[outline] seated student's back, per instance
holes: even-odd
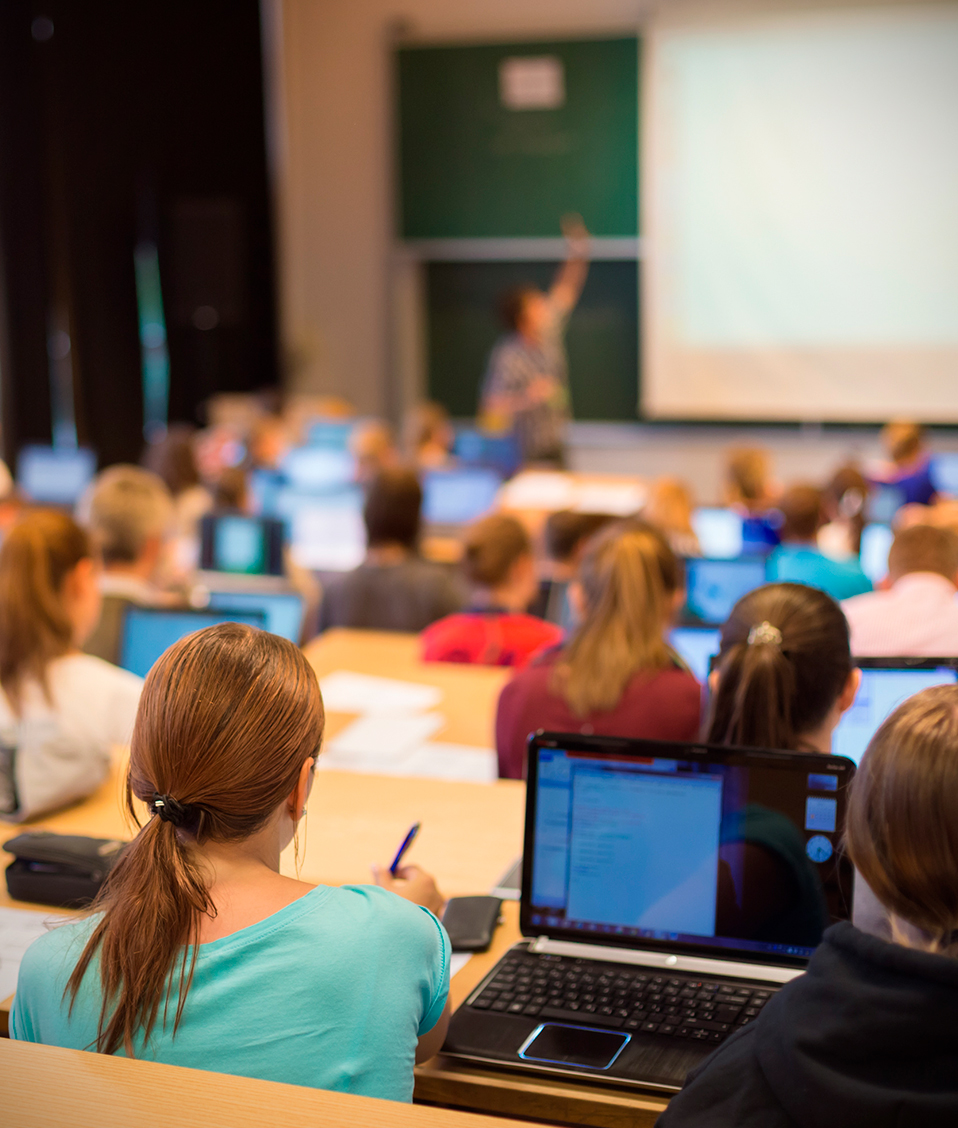
[[[79,649],[98,621],[101,599],[97,581],[98,569],[88,537],[70,517],[57,511],[33,510],[26,513],[11,530],[0,549],[0,728],[15,735],[15,752],[0,759],[0,813],[19,820],[68,804],[93,792],[108,774],[112,747],[129,741],[142,684],[141,679]]]
[[[445,661],[507,666],[522,666],[539,650],[559,643],[564,636],[561,628],[525,612],[538,589],[535,561],[529,536],[517,518],[506,515],[492,515],[480,521],[468,531],[464,544],[463,573],[472,590],[472,600],[467,610],[443,618],[426,629],[422,636],[422,654],[425,661]]]
[[[822,492],[813,485],[796,485],[787,490],[778,502],[784,520],[780,530],[781,544],[769,555],[767,573],[769,580],[804,584],[824,590],[835,599],[840,600],[871,590],[872,584],[862,570],[857,558],[845,561],[834,560],[820,551],[817,544],[818,533],[825,520]]]
[[[664,637],[681,594],[681,566],[663,536],[650,526],[637,522],[609,527],[592,540],[582,561],[576,587],[583,620],[564,648],[547,653],[515,676],[502,690],[497,710],[496,733],[500,777],[517,778],[524,776],[526,737],[537,729],[665,740],[688,740],[697,737],[700,718],[700,685],[670,649]]]
[[[897,533],[890,549],[888,561],[890,589],[859,595],[843,603],[843,609],[849,622],[853,652],[857,655],[871,657],[919,656],[938,657],[958,657],[958,535],[950,529],[916,524]]]
[[[378,473],[369,487],[364,509],[364,517],[367,533],[367,555],[362,564],[351,572],[327,581],[320,610],[320,629],[343,627],[399,631],[419,631],[438,619],[459,609],[465,601],[465,596],[454,576],[442,566],[423,560],[418,553],[422,499],[421,487],[414,473],[404,469],[387,469]]]
[[[805,973],[785,985],[753,1021],[723,1043],[689,1078],[657,1122],[660,1128],[847,1128],[851,1126],[944,1128],[958,1123],[958,843],[953,831],[958,822],[958,687],[932,687],[906,701],[883,723],[870,744],[851,786],[846,818],[846,848],[853,863],[892,921],[892,943],[844,922],[828,928]]]
[[[449,956],[448,939],[435,916],[390,891],[372,886],[317,887],[280,875],[280,859],[304,813],[325,723],[316,676],[299,649],[280,637],[237,624],[222,624],[188,636],[164,653],[147,678],[131,746],[128,787],[151,815],[111,873],[90,916],[53,929],[30,947],[22,961],[11,1025],[13,1038],[107,1053],[118,1052],[168,1063],[397,1100],[411,1100],[415,1059],[436,1052],[444,1032]],[[437,902],[435,887],[418,877],[415,884]]]

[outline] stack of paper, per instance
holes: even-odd
[[[381,774],[473,782],[493,782],[497,777],[497,761],[493,750],[461,745],[433,742],[429,739],[446,725],[444,716],[434,710],[443,697],[441,691],[433,686],[339,670],[322,679],[321,686],[326,710],[361,714],[358,718],[328,742],[319,760],[320,768]]]

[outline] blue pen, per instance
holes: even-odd
[[[420,830],[421,822],[416,822],[410,829],[399,848],[397,853],[388,870],[394,878],[403,857],[415,839]]]

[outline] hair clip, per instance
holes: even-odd
[[[748,645],[769,645],[780,646],[782,642],[782,634],[779,628],[776,627],[767,621],[766,621],[752,627],[748,636]]]

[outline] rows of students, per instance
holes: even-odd
[[[226,624],[188,637],[169,650],[148,676],[132,737],[130,787],[152,814],[113,873],[94,914],[54,930],[31,947],[23,962],[10,1029],[15,1038],[143,1056],[238,1074],[409,1100],[413,1063],[441,1045],[447,1008],[449,943],[436,918],[373,887],[312,887],[279,874],[279,858],[303,815],[322,738],[322,705],[314,673],[296,646],[245,626]],[[899,708],[877,732],[852,787],[846,846],[882,910],[890,940],[843,923],[828,930],[806,974],[784,988],[753,1023],[721,1046],[695,1073],[662,1117],[662,1125],[946,1124],[958,1113],[954,1074],[958,856],[954,844],[958,688],[928,689]],[[855,687],[845,619],[830,597],[805,587],[773,584],[743,599],[723,631],[711,735],[715,739],[827,750],[829,734]],[[380,877],[394,891],[438,909],[442,899],[429,877],[409,870],[396,882]],[[613,546],[650,534],[633,529],[602,534],[597,560]]]

